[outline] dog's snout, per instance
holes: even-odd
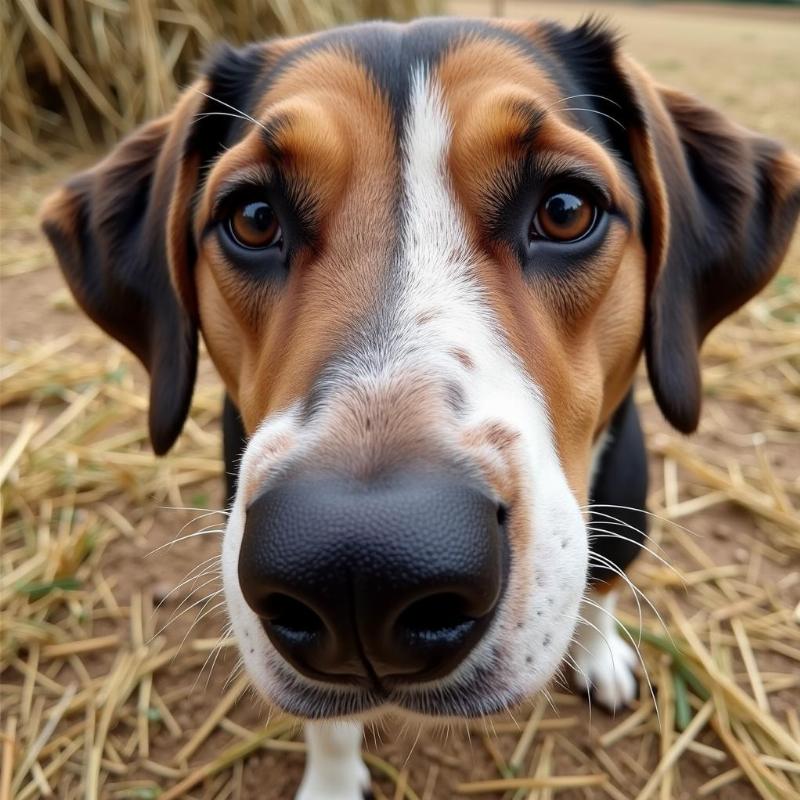
[[[465,658],[489,626],[502,591],[509,563],[502,511],[486,494],[458,479],[422,473],[406,473],[364,484],[328,476],[287,480],[260,495],[248,509],[238,568],[241,588],[246,601],[257,614],[277,651],[303,674],[321,680],[374,686],[431,680],[447,675]]]

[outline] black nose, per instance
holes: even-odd
[[[366,484],[325,477],[288,480],[261,494],[248,509],[238,568],[240,584],[247,603],[258,614],[275,649],[304,675],[322,680],[383,686],[388,682],[430,680],[447,674],[462,661],[487,629],[503,589],[508,560],[502,508],[472,486],[441,475],[406,473]]]

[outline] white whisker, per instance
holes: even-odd
[[[600,508],[613,508],[621,510],[635,511],[658,520],[665,523],[676,527],[694,537],[699,537],[699,534],[673,520],[642,508],[623,505],[598,503],[584,505],[579,507],[580,510],[590,510]]]
[[[215,566],[215,562],[219,561],[219,555],[213,555],[193,567],[182,581],[181,581],[162,597],[155,607],[153,613],[155,614],[167,600],[172,595],[187,583],[198,580],[211,572]]]
[[[178,646],[178,651],[179,653],[191,633],[200,621],[219,608],[225,605],[225,601],[224,599],[207,610],[205,609],[211,601],[221,593],[221,589],[207,598],[198,615],[192,623]]]
[[[204,92],[196,87],[190,87],[195,91],[208,99],[221,105],[237,113],[244,119],[251,122],[266,131],[267,129],[265,125],[240,109],[230,104]]]
[[[564,111],[593,113],[603,117],[609,120],[619,126],[624,132],[626,128],[620,121],[608,114],[595,109],[589,108],[569,107],[560,109]]]
[[[687,578],[675,567],[649,547],[642,543],[618,533],[601,528],[597,528],[593,526],[586,526],[586,530],[590,532],[590,539],[609,538],[614,538],[634,544],[651,555],[671,571],[685,583]]]
[[[209,529],[203,529],[197,532],[174,539],[158,547],[146,554],[146,559],[166,548],[168,548],[182,541],[201,536],[216,534],[224,534],[224,529],[218,528],[213,528]]]
[[[643,624],[643,613],[641,603],[638,596],[638,589],[624,571],[614,564],[611,560],[600,554],[594,553],[590,553],[589,558],[590,562],[607,569],[625,581],[632,593],[637,605],[638,615],[638,623],[640,631],[640,638]],[[651,602],[650,607],[655,610]],[[641,644],[641,638],[638,640]]]
[[[193,608],[210,599],[220,594],[224,590],[220,588],[207,597],[206,596],[202,597],[186,607],[178,613],[180,606],[173,613],[167,621],[158,631],[154,636],[157,636],[164,632],[169,626],[173,624],[181,617]],[[218,579],[216,577],[203,584],[204,585]],[[193,593],[186,597],[187,601],[192,596]]]
[[[625,581],[631,590],[635,598],[639,596],[643,599],[654,613],[663,629],[673,644],[675,643],[670,631],[657,607],[650,599],[629,577],[623,570],[621,570],[608,559],[600,554],[592,553],[589,558],[602,558],[606,563],[601,565],[613,571]],[[639,612],[639,624],[640,632],[639,641],[641,644],[641,636],[643,625],[643,618],[641,605],[638,599],[636,599]]]

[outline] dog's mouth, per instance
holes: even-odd
[[[282,666],[275,670],[275,676],[282,687],[270,699],[272,703],[288,714],[306,719],[336,719],[364,716],[374,712],[395,710],[427,718],[477,718],[501,712],[521,702],[525,696],[515,694],[499,682],[496,675],[477,665],[455,682],[425,686],[378,689],[355,686],[327,686],[308,682]]]

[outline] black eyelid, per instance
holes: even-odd
[[[257,199],[264,199],[269,192],[269,187],[260,182],[244,182],[237,180],[227,184],[223,183],[214,200],[211,211],[211,216],[214,221],[218,221],[233,203],[238,200],[256,199],[257,194],[261,196]]]
[[[554,176],[548,180],[542,192],[542,199],[560,193],[572,193],[579,194],[588,192],[588,199],[594,201],[606,211],[610,210],[613,201],[610,193],[600,178],[590,170],[576,169],[576,170]]]

